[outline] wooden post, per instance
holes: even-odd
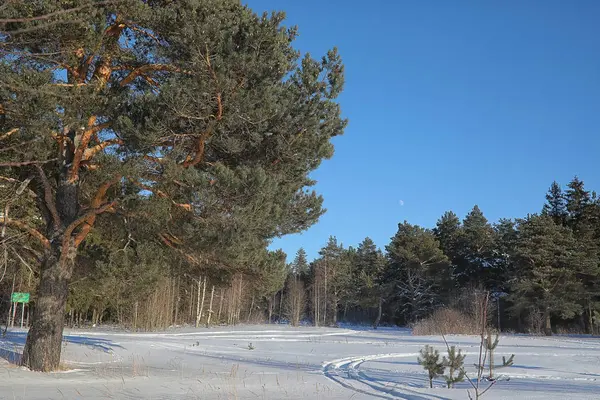
[[[24,322],[25,305],[24,301],[22,304],[21,322],[21,328],[23,328]]]
[[[136,301],[134,305],[134,325],[133,327],[135,332],[137,330],[138,312],[138,301]]]
[[[16,311],[18,303],[14,302],[12,307],[13,313],[12,312],[11,329],[12,327],[13,329],[16,316]]]

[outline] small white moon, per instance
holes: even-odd
[[[399,201],[400,206],[404,206],[404,201],[402,200]]]

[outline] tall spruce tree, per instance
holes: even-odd
[[[546,203],[543,207],[542,214],[550,216],[556,224],[563,225],[566,223],[567,217],[567,210],[566,205],[565,196],[560,185],[554,180],[546,195]]]
[[[443,253],[437,240],[432,232],[416,225],[412,225],[405,221],[398,225],[398,231],[386,247],[388,265],[385,275],[385,279],[391,287],[391,291],[396,301],[398,308],[406,322],[413,322],[429,313],[445,296],[443,290],[449,277],[449,266],[448,259]]]
[[[461,229],[461,221],[455,213],[447,210],[437,222],[433,231],[440,244],[440,248],[452,261],[458,257],[459,238]]]
[[[482,287],[488,289],[494,289],[494,283],[497,272],[494,262],[494,258],[495,236],[493,228],[476,204],[463,220],[461,234],[458,241],[458,259],[455,268],[455,277],[460,286]]]
[[[306,251],[301,247],[297,252],[293,261],[291,265],[291,270],[294,275],[298,277],[306,277],[309,272],[309,264],[308,264]]]
[[[37,240],[42,262],[32,321],[23,357],[24,364],[34,370],[49,371],[59,367],[62,336],[69,284],[80,248],[101,218],[110,218],[116,225],[126,221],[194,267],[248,265],[258,261],[269,238],[306,229],[322,215],[321,197],[306,189],[314,183],[307,175],[334,152],[329,138],[341,134],[345,125],[335,100],[343,86],[343,66],[336,51],[331,51],[320,61],[301,56],[292,46],[297,30],[282,27],[283,13],[258,16],[237,0],[206,0],[158,1],[126,0],[95,3],[89,0],[8,2],[0,10],[0,19],[28,18],[0,25],[0,140],[4,151],[0,153],[0,170],[3,178],[32,183],[39,219],[28,221],[12,217],[1,222],[11,230],[24,232]],[[75,8],[69,13],[59,12],[66,8]]]
[[[600,309],[600,243],[598,234],[600,218],[598,202],[594,194],[585,189],[584,182],[575,176],[568,186],[566,195],[567,225],[572,229],[578,245],[579,250],[578,254],[579,258],[578,262],[581,267],[578,271],[578,275],[583,284],[583,290],[580,302],[585,311],[583,323],[589,333],[594,331],[593,315],[595,311]]]
[[[358,245],[355,255],[351,258],[353,282],[352,284],[355,295],[355,303],[362,308],[367,309],[377,307],[377,316],[374,322],[374,326],[378,326],[382,316],[382,308],[385,294],[384,291],[383,273],[386,263],[385,258],[382,253],[377,247],[371,238],[367,237]]]
[[[581,269],[581,259],[577,243],[570,228],[557,225],[549,215],[533,215],[519,222],[519,235],[516,251],[516,259],[519,273],[518,278],[513,282],[512,291],[510,298],[513,304],[513,309],[516,313],[527,312],[541,312],[544,320],[544,332],[547,336],[552,334],[551,317],[558,316],[565,318],[571,318],[581,311],[581,307],[577,301],[582,288],[577,272]]]
[[[515,221],[510,219],[502,218],[494,226],[495,238],[494,255],[494,259],[493,263],[496,269],[496,272],[491,283],[493,287],[500,291],[507,292],[509,289],[511,281],[515,278],[516,274],[515,255],[515,249],[518,238],[518,234]]]

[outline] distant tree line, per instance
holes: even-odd
[[[305,250],[300,249],[291,263],[286,263],[286,254],[281,251],[254,252],[252,258],[191,268],[183,259],[173,258],[169,248],[147,243],[138,243],[126,233],[118,235],[92,235],[78,256],[67,304],[67,324],[73,326],[103,323],[115,323],[135,329],[151,330],[182,324],[206,325],[269,322],[333,326],[343,321],[353,323],[410,325],[443,307],[450,307],[466,313],[476,313],[474,295],[489,291],[491,298],[490,324],[502,330],[551,334],[557,330],[598,333],[600,321],[600,202],[595,193],[586,190],[582,181],[575,177],[564,190],[554,181],[546,195],[546,202],[539,213],[490,223],[477,205],[462,220],[450,210],[441,216],[432,230],[403,221],[382,252],[368,236],[356,247],[345,247],[331,236],[316,259],[309,263]],[[7,300],[14,280],[16,291],[35,291],[37,271],[17,258],[28,246],[11,246],[9,240],[9,266],[1,283],[2,297]],[[98,224],[97,229],[113,229],[109,221]],[[8,305],[5,301],[2,313],[7,316]]]
[[[293,292],[303,287],[307,304],[299,313],[316,325],[336,324],[340,319],[347,321],[409,325],[430,315],[439,307],[451,307],[469,313],[476,303],[473,298],[477,293],[490,292],[494,309],[492,322],[498,329],[550,333],[557,328],[579,332],[596,333],[600,327],[600,201],[595,193],[585,189],[583,181],[575,177],[564,190],[557,182],[552,183],[541,212],[516,219],[502,219],[492,225],[476,205],[462,221],[451,211],[443,213],[432,230],[405,222],[399,223],[397,232],[382,253],[368,237],[357,246],[345,248],[332,236],[312,263],[307,263],[305,253],[301,248],[290,267],[286,292]]]

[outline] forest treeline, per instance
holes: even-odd
[[[552,334],[552,330],[593,333],[598,332],[600,320],[600,202],[595,193],[586,190],[582,181],[575,177],[564,189],[554,181],[546,196],[546,202],[540,212],[517,219],[503,219],[491,224],[477,205],[461,220],[452,210],[442,214],[433,230],[403,222],[382,252],[368,236],[357,246],[344,247],[333,235],[311,263],[301,248],[289,264],[283,251],[265,251],[260,263],[241,264],[236,268],[210,268],[192,274],[184,266],[175,264],[154,247],[138,245],[129,237],[120,248],[112,248],[106,242],[88,243],[79,259],[69,294],[67,322],[72,325],[114,323],[137,329],[157,329],[179,324],[205,325],[268,322],[330,326],[343,321],[353,323],[410,325],[431,315],[435,310],[447,307],[468,314],[475,311],[476,295],[483,292],[491,293],[491,325],[503,330]],[[14,273],[17,291],[34,291],[36,274],[22,264]],[[9,271],[3,282],[3,298],[7,299],[12,277]]]

